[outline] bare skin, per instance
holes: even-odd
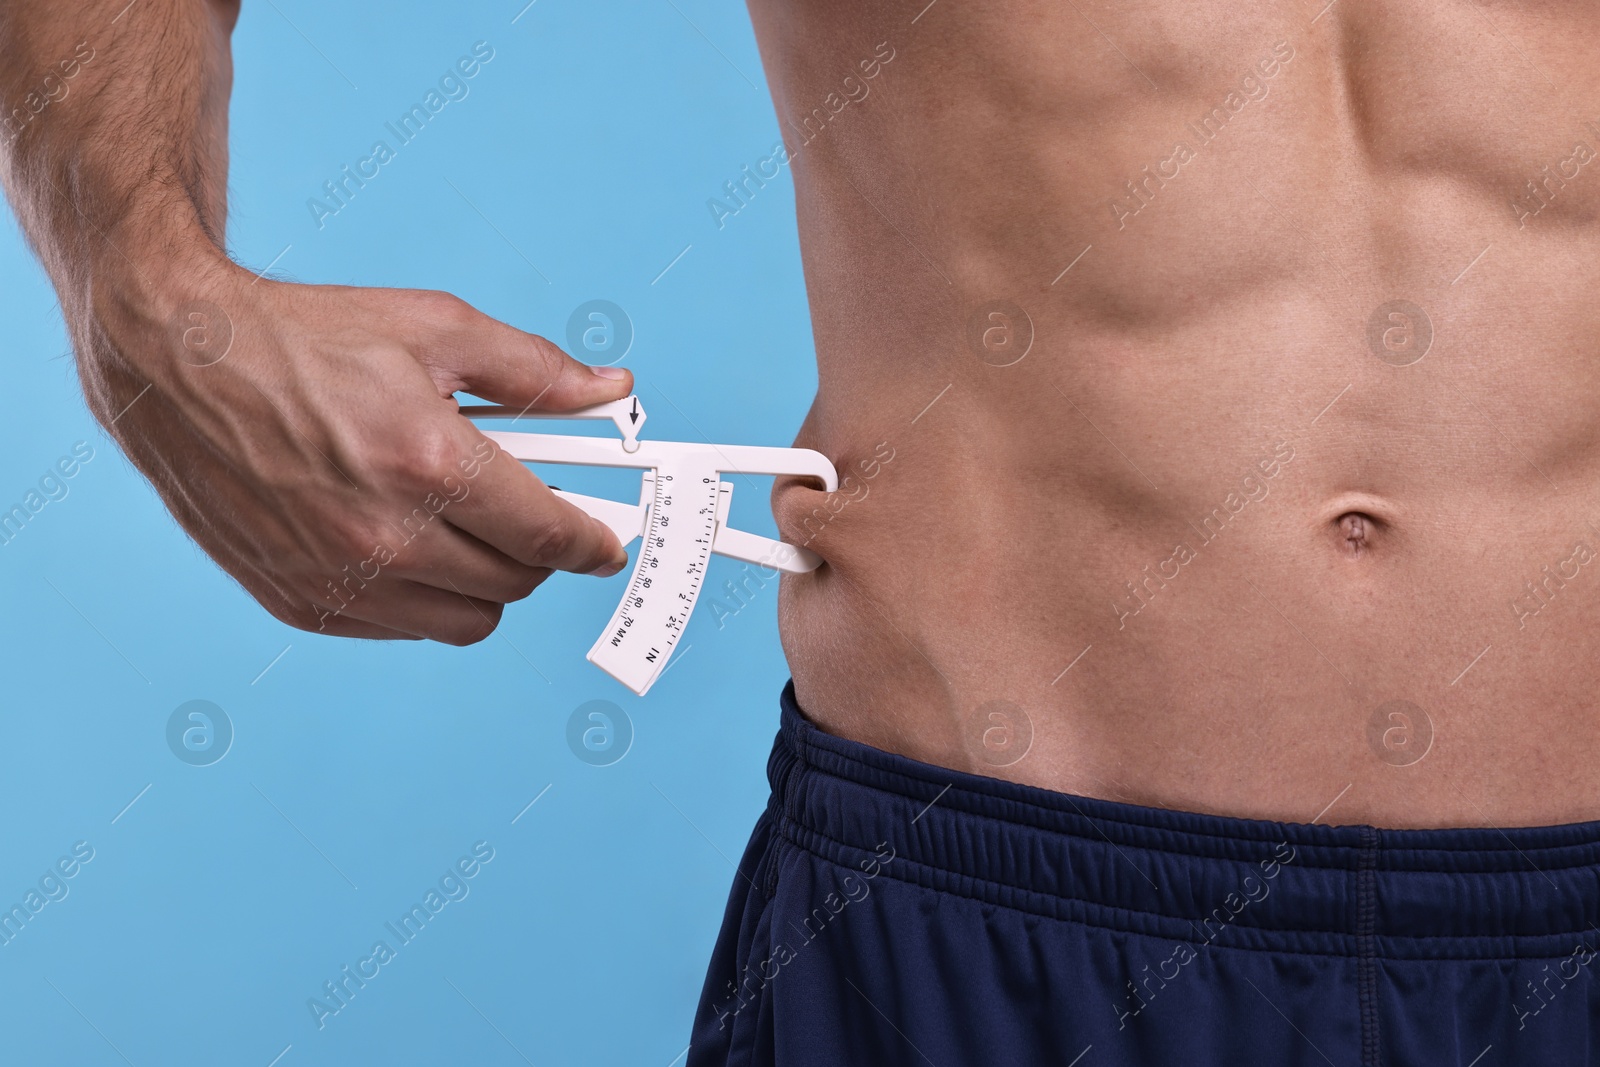
[[[1600,818],[1600,625],[1599,374],[1592,367],[1600,170],[1573,158],[1600,113],[1599,18],[1582,5],[1413,7],[1356,0],[1275,7],[998,3],[854,5],[816,0],[752,0],[752,14],[789,151],[822,384],[797,443],[826,452],[848,479],[836,495],[785,483],[773,500],[784,535],[822,553],[828,566],[783,584],[781,625],[801,704],[825,729],[927,761],[1070,792],[1229,815],[1397,826],[1520,825]],[[75,107],[43,112],[4,148],[6,187],[61,294],[91,404],[198,542],[282,620],[328,626],[325,583],[482,443],[448,397],[463,386],[503,403],[569,407],[625,395],[632,382],[597,379],[549,346],[439,295],[257,283],[221,256],[230,8],[193,0],[142,0],[75,83]],[[549,570],[617,566],[617,545],[503,457],[485,464],[466,499],[333,617],[330,633],[474,640]],[[9,106],[102,19],[85,3],[0,2],[0,89]],[[171,328],[197,299],[227,309],[235,336],[226,360],[195,368]]]
[[[801,706],[827,730],[928,761],[1078,794],[1247,817],[1402,826],[1543,824],[1600,818],[1600,566],[1600,410],[1595,292],[1600,265],[1600,118],[1600,16],[1584,5],[1405,5],[1358,0],[1269,6],[938,1],[888,5],[752,0],[753,17],[790,152],[822,384],[798,443],[823,450],[859,481],[846,505],[800,486],[781,487],[774,503],[786,535],[823,553],[829,567],[785,582],[780,619]],[[1002,331],[974,346],[968,323],[998,301],[1024,308],[1035,337],[1020,363]],[[1425,355],[1414,316],[1374,315],[1391,299],[1419,305],[1432,328]],[[883,41],[895,54],[870,80],[855,66]],[[895,456],[870,477],[858,467],[883,441]],[[1225,121],[1190,129],[1218,106]]]

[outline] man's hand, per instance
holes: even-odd
[[[540,338],[495,321],[445,293],[278,284],[219,261],[162,286],[162,293],[103,304],[92,325],[105,342],[82,363],[99,377],[89,392],[94,410],[194,539],[278,619],[302,629],[355,637],[423,637],[464,645],[492,632],[504,604],[526,596],[555,569],[610,576],[628,557],[608,528],[557,496],[459,414],[452,394],[460,389],[515,409],[562,411],[627,396],[632,382],[627,372],[588,368]]]
[[[279,619],[304,629],[358,637],[426,637],[463,645],[491,633],[505,603],[525,596],[554,569],[609,575],[627,558],[611,531],[555,495],[460,416],[451,393],[460,389],[517,408],[560,411],[624,397],[633,385],[627,372],[590,371],[548,342],[487,318],[445,293],[282,285],[232,265],[223,252],[232,31],[239,0],[145,0],[121,8],[92,0],[0,0],[0,175],[26,233],[56,285],[90,407],[199,544]]]

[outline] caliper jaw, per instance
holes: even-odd
[[[678,457],[710,452],[719,471],[729,473],[809,475],[818,479],[829,492],[838,488],[836,471],[825,457],[810,449],[640,441],[638,434],[647,417],[636,395],[563,413],[534,413],[501,406],[470,406],[460,409],[468,417],[520,420],[610,420],[622,435],[620,456],[616,450],[617,443],[603,438],[581,438],[529,433],[487,432],[487,436],[520,461],[633,468],[645,471],[638,505],[559,490],[554,491],[612,529],[624,547],[648,528],[650,503],[654,494],[654,470]],[[823,560],[810,550],[728,526],[728,506],[733,486],[723,481],[712,552],[731,558],[797,574],[815,570]]]
[[[717,517],[717,524],[713,552],[733,559],[794,574],[808,573],[821,565],[821,557],[806,548],[736,529],[728,525],[728,515],[733,487],[731,483],[722,482]]]
[[[733,486],[719,477],[725,473],[810,476],[831,492],[838,488],[837,473],[825,456],[807,449],[639,440],[638,432],[646,418],[636,395],[616,401],[558,414],[517,412],[505,407],[468,407],[461,412],[475,418],[606,419],[616,425],[623,439],[484,431],[486,436],[519,461],[640,469],[642,476],[639,503],[632,504],[560,490],[552,491],[610,528],[624,546],[643,536],[625,596],[587,658],[642,696],[662,672],[691,615],[705,577],[705,565],[711,552],[796,575],[817,569],[823,560],[809,549],[733,528],[727,523]]]

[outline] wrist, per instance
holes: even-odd
[[[86,275],[87,288],[69,314],[80,361],[114,359],[153,383],[164,383],[182,365],[203,365],[221,358],[232,332],[230,314],[224,309],[237,302],[235,295],[250,276],[204,234],[164,239],[147,248],[108,235],[104,255],[95,257]]]

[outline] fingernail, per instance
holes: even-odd
[[[626,559],[622,562],[610,562],[603,564],[587,573],[590,575],[604,578],[613,576],[621,571],[626,563]]]
[[[597,376],[608,379],[615,380],[623,379],[626,376],[627,372],[621,368],[612,366],[594,366],[590,368],[592,373]]]

